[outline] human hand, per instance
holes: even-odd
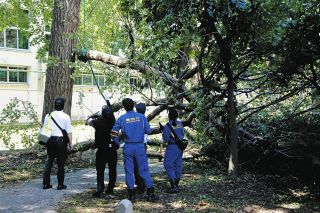
[[[70,153],[71,152],[73,147],[72,146],[69,142],[67,145],[67,152]]]

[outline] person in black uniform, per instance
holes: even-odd
[[[116,171],[117,161],[117,150],[119,147],[119,145],[111,141],[110,132],[115,122],[115,118],[111,108],[106,105],[102,107],[101,115],[97,116],[97,115],[90,116],[85,123],[91,126],[95,129],[95,147],[97,148],[96,157],[97,182],[97,191],[92,195],[95,197],[99,197],[99,198],[103,197],[103,193],[105,188],[104,181],[104,174],[106,163],[108,163],[109,175],[109,182],[105,193],[109,195],[113,194],[113,190],[115,186],[117,173]]]

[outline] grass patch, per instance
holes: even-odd
[[[43,148],[43,150],[31,151],[21,150],[23,151],[6,151],[0,153],[0,188],[6,186],[20,182],[30,180],[36,178],[42,177],[43,170],[46,157],[46,152]],[[80,159],[79,154],[73,154],[68,157],[65,168],[67,173],[76,169],[85,168],[92,166],[89,159],[83,160]],[[56,162],[52,169],[52,175],[56,174],[57,170]],[[85,156],[82,158],[89,158],[89,156]],[[83,155],[90,155],[90,153],[87,153]]]
[[[271,176],[258,176],[247,174],[241,174],[237,177],[230,177],[221,169],[217,168],[214,164],[207,162],[198,162],[194,163],[184,163],[184,175],[181,181],[181,192],[178,194],[167,194],[168,185],[167,178],[164,173],[152,176],[156,187],[156,193],[159,197],[159,201],[153,203],[149,202],[142,198],[138,198],[134,205],[134,212],[313,212],[320,211],[319,202],[308,194],[302,186],[290,179]],[[116,212],[118,203],[123,199],[128,197],[125,184],[121,182],[116,185],[114,196],[101,199],[92,198],[92,194],[95,190],[91,189],[81,194],[67,198],[59,204],[57,211],[62,213],[73,212],[81,213],[86,212]],[[293,191],[292,186],[296,186]]]

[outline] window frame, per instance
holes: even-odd
[[[13,27],[15,26],[7,28],[6,28],[1,32],[3,36],[3,46],[0,46],[0,48],[9,49],[26,50],[30,50],[30,41],[29,43],[30,38],[31,37],[27,38],[27,48],[19,48],[20,44],[19,32],[21,32],[21,30],[17,27]],[[15,30],[16,32],[16,37],[15,35],[16,43],[16,47],[8,47],[7,42],[7,30]]]
[[[134,88],[138,88],[142,90],[146,88],[146,85],[144,81],[141,77],[133,75],[132,74],[129,78],[129,83],[130,85],[136,87]]]
[[[1,81],[0,79],[0,83],[11,84],[28,84],[28,67],[24,66],[18,66],[10,65],[12,66],[6,65],[0,65],[0,71],[5,71],[6,73],[6,81]],[[10,73],[16,73],[17,76],[16,77],[17,81],[10,81]],[[20,75],[21,73],[25,73],[25,81],[20,81]]]
[[[95,80],[94,79],[92,75],[92,74],[81,73],[80,75],[76,75],[74,78],[74,85],[76,86],[89,87],[96,86]],[[103,75],[96,75],[97,80],[100,87],[104,87],[105,85],[105,76]],[[84,77],[90,77],[91,79],[91,84],[86,84],[82,83],[84,82]],[[77,84],[76,82],[76,78],[80,78],[80,84]],[[99,83],[102,81],[103,81],[103,84]]]

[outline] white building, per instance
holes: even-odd
[[[30,39],[28,39],[19,32],[19,29],[12,27],[0,33],[0,95],[1,99],[0,104],[0,113],[5,106],[12,99],[16,97],[20,100],[27,101],[32,103],[37,113],[40,121],[42,113],[46,67],[44,63],[36,59],[36,56],[39,46],[30,46]],[[73,92],[72,115],[72,120],[82,120],[92,113],[100,110],[105,101],[99,93],[94,83],[92,75],[88,74],[83,74],[75,78],[75,84]],[[97,76],[100,85],[104,86],[104,76]],[[82,104],[79,104],[79,94],[83,94]],[[28,122],[25,120],[21,122]]]

